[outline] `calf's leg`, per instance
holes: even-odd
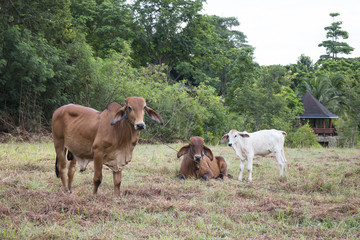
[[[201,181],[202,180],[206,181],[211,179],[214,178],[214,173],[213,175],[212,171],[210,171],[206,173],[201,177]]]
[[[181,180],[185,180],[186,179],[184,175],[180,173],[177,177]]]
[[[242,159],[241,157],[240,162],[240,172],[238,178],[239,181],[242,181],[243,177],[242,177],[245,164],[245,159]]]
[[[221,174],[223,179],[228,179],[228,174],[227,165],[224,159],[222,158],[218,160],[220,162],[218,162],[220,173]]]

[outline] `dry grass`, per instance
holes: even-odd
[[[84,173],[76,172],[72,195],[62,193],[60,180],[55,177],[54,168],[55,154],[51,143],[0,143],[0,239],[242,239],[358,239],[360,235],[360,151],[355,149],[286,149],[285,153],[288,160],[287,177],[279,178],[275,158],[272,156],[255,158],[252,184],[231,179],[225,182],[214,180],[207,182],[192,180],[181,181],[176,178],[181,159],[177,159],[175,151],[163,145],[140,145],[135,148],[133,159],[124,171],[120,198],[112,198],[112,172],[104,167],[104,179],[96,199],[92,195],[92,163]],[[236,179],[239,172],[239,162],[231,148],[223,146],[212,146],[213,154],[224,156],[229,166],[229,171]],[[179,149],[181,144],[172,144],[172,148]]]

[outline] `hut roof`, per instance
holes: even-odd
[[[306,92],[302,98],[304,110],[305,110],[304,114],[299,117],[301,118],[339,118],[338,116],[332,113],[316,99],[313,95],[308,92]]]

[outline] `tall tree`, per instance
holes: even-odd
[[[335,21],[335,17],[339,16],[341,14],[337,13],[330,13],[330,15],[333,19],[331,26],[328,26],[324,28],[327,31],[326,38],[331,40],[328,40],[324,41],[317,46],[321,47],[325,47],[326,49],[326,55],[323,55],[319,58],[322,60],[328,59],[337,60],[338,56],[338,54],[350,54],[354,49],[346,43],[345,42],[341,42],[340,43],[339,38],[346,39],[350,36],[349,35],[347,31],[341,30],[342,21]]]
[[[73,16],[73,23],[81,32],[85,34],[87,43],[91,45],[94,50],[94,55],[103,58],[105,57],[113,50],[121,52],[128,47],[127,43],[133,40],[140,29],[137,29],[133,21],[133,17],[129,7],[125,0],[84,0],[80,1],[72,1],[71,8],[71,12]]]
[[[227,89],[227,84],[231,79],[229,72],[230,70],[231,64],[240,54],[240,48],[243,48],[246,42],[246,37],[241,31],[232,30],[232,27],[236,27],[240,24],[236,18],[224,18],[216,16],[212,16],[202,15],[192,20],[184,30],[186,36],[189,41],[191,57],[181,62],[176,66],[176,70],[179,75],[189,79],[194,85],[198,85],[201,82],[205,82],[216,88],[221,95],[226,95]]]
[[[3,1],[0,8],[1,25],[0,50],[0,97],[0,114],[3,111],[10,115],[15,123],[26,129],[35,129],[43,123],[45,118],[49,119],[52,110],[61,103],[63,103],[66,96],[62,91],[63,88],[71,83],[73,67],[68,65],[69,57],[65,50],[67,45],[73,37],[73,32],[70,25],[71,21],[71,15],[69,10],[70,0],[55,3],[44,0],[35,0],[30,2],[22,1]]]
[[[155,64],[161,65],[163,64],[169,67],[167,73],[169,77],[170,70],[175,66],[175,64],[179,61],[189,57],[189,40],[184,34],[184,30],[191,20],[197,17],[202,9],[204,0],[197,0],[193,1],[185,0],[134,0],[132,7],[136,22],[143,29],[137,33],[137,37],[132,45],[134,52],[134,58],[138,65]]]
[[[292,82],[291,84],[291,88],[295,91],[297,90],[299,85],[303,84],[304,80],[307,78],[312,78],[316,68],[313,63],[310,57],[303,54],[298,58],[298,59],[296,64],[292,64],[288,66],[287,66],[289,77],[290,77]]]

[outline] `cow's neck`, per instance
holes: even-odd
[[[237,154],[240,158],[243,158],[244,154],[246,154],[246,151],[245,142],[241,140],[238,140],[240,141],[236,141],[234,144],[235,146],[234,148]]]
[[[186,157],[190,163],[189,165],[188,163],[188,171],[195,175],[197,178],[199,174],[199,168],[198,164],[196,164],[194,160],[194,156],[190,153],[189,153],[184,156],[185,157]]]
[[[137,143],[140,135],[140,131],[136,130],[135,129],[133,125],[126,121],[121,121],[117,126],[117,132],[118,144],[123,147],[127,147],[128,145],[132,150],[136,145]]]

